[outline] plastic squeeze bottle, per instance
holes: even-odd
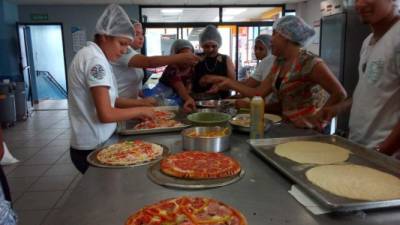
[[[250,139],[259,139],[264,137],[264,127],[265,123],[264,122],[264,101],[262,97],[260,96],[254,96],[251,101],[250,104]]]

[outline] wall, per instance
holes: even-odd
[[[18,6],[19,14],[19,19],[21,23],[27,23],[38,22],[31,20],[31,14],[35,13],[40,14],[48,14],[48,21],[42,21],[42,23],[62,23],[63,27],[63,34],[67,69],[75,53],[73,50],[72,37],[71,28],[76,27],[86,30],[86,36],[88,41],[93,39],[94,28],[97,20],[104,10],[107,5],[22,5]],[[138,20],[139,10],[137,5],[123,5],[123,7],[131,18]]]
[[[18,19],[18,9],[16,5],[8,2],[4,0],[0,0],[0,79],[7,78],[12,78],[13,80],[17,80],[21,79],[19,76],[20,72],[19,71],[18,53],[17,34],[16,27],[15,25]]]
[[[313,26],[315,22],[320,20],[321,18],[320,7],[320,3],[324,0],[308,0],[308,1],[295,4],[289,4],[287,5],[287,9],[295,9],[298,16],[304,19],[309,25]],[[306,48],[316,54],[319,54],[319,44],[316,44],[316,42],[313,42]],[[314,38],[319,39],[319,35]]]

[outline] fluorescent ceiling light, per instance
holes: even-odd
[[[181,9],[161,9],[161,13],[166,14],[173,15],[180,14],[184,11]]]
[[[248,9],[244,8],[229,8],[223,11],[223,15],[237,15],[242,13],[246,11]]]

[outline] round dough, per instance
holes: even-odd
[[[323,189],[335,195],[351,199],[375,201],[379,200],[400,199],[400,179],[394,176],[384,172],[364,166],[354,165],[325,165],[312,168],[306,172],[306,176],[309,181]]]
[[[277,145],[275,149],[275,153],[280,156],[284,157],[296,162],[304,164],[331,164],[343,162],[347,160],[349,156],[350,152],[345,149],[335,145],[318,142],[304,141],[294,141],[286,143]]]

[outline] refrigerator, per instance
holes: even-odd
[[[371,33],[371,31],[368,25],[362,24],[357,13],[353,9],[349,9],[345,12],[328,16],[321,18],[320,39],[320,56],[332,71],[347,91],[348,96],[352,96],[358,80],[358,66],[360,50],[364,39]],[[348,131],[349,113],[350,112],[337,116],[336,127],[336,133],[346,135]]]

